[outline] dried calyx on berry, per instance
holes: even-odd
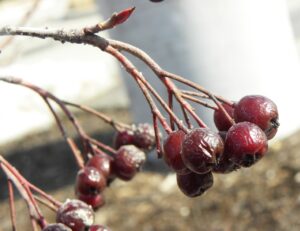
[[[144,124],[132,125],[130,129],[125,129],[116,133],[114,140],[114,145],[116,149],[120,148],[123,145],[131,144],[137,146],[137,147],[146,151],[151,151],[155,146],[155,132],[153,126],[147,123],[142,123]]]

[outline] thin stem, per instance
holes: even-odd
[[[11,220],[12,226],[12,231],[16,231],[16,215],[14,199],[14,192],[12,183],[11,179],[8,178],[7,180],[9,196],[10,213]]]
[[[40,203],[44,205],[51,210],[56,213],[57,211],[57,207],[51,204],[47,201],[38,196],[34,195],[35,200],[36,200]]]
[[[169,108],[173,111],[173,95],[171,91],[169,89],[168,92],[168,104]],[[175,129],[175,125],[174,120],[172,116],[169,116],[170,124],[172,130],[174,131]]]
[[[64,104],[70,106],[81,109],[82,110],[96,116],[102,120],[104,122],[110,125],[117,130],[121,129],[119,128],[125,129],[123,128],[130,129],[130,125],[127,125],[127,124],[114,121],[113,119],[103,113],[100,112],[92,108],[85,105],[83,105],[67,101],[63,100],[61,100]]]
[[[182,94],[182,97],[189,100],[204,106],[211,109],[216,110],[219,108],[217,107],[216,107],[207,103],[208,102],[205,102],[196,98],[186,94]]]
[[[53,197],[42,190],[31,183],[27,181],[29,187],[34,191],[39,194],[44,198],[47,200],[57,208],[61,206],[62,204],[62,203],[53,198]]]

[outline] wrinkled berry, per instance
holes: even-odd
[[[197,128],[192,130],[186,135],[182,144],[182,150],[181,154],[185,165],[194,172],[201,174],[211,171],[213,166],[217,163],[223,153],[224,147],[223,141],[221,137],[216,133],[209,129],[205,128]]]

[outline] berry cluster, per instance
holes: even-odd
[[[112,156],[107,155],[106,153],[96,154],[90,157],[83,168],[78,171],[76,179],[75,189],[75,193],[78,199],[86,203],[96,209],[104,205],[103,190],[117,177],[122,180],[127,181],[131,180],[140,169],[146,160],[146,156],[145,151],[149,151],[152,150],[155,144],[155,136],[153,128],[150,124],[138,124],[137,126],[133,125],[129,128],[125,128],[117,132],[114,139],[114,145],[117,150],[116,153]]]
[[[214,132],[210,129],[206,128],[197,128],[191,129],[186,133],[181,130],[174,131],[169,134],[165,140],[163,146],[164,150],[163,155],[165,161],[177,174],[177,183],[181,191],[186,195],[192,197],[199,196],[213,185],[213,177],[212,172],[217,173],[228,173],[243,167],[250,167],[263,157],[266,153],[268,149],[268,140],[274,137],[277,131],[279,125],[278,118],[278,111],[274,102],[264,96],[256,95],[250,95],[244,97],[238,102],[231,105],[223,104],[223,112],[220,108],[214,111],[214,122],[219,131],[218,133]],[[231,117],[235,121],[230,121]]]

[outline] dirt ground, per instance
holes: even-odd
[[[115,231],[206,231],[251,231],[272,230],[296,231],[300,230],[300,158],[299,154],[300,146],[300,131],[287,138],[276,142],[271,147],[267,156],[251,169],[245,169],[226,175],[214,175],[215,182],[213,187],[203,196],[191,199],[184,196],[179,190],[176,185],[175,175],[168,171],[165,165],[160,161],[155,161],[151,158],[144,170],[130,182],[115,181],[105,192],[106,205],[96,213],[96,222],[107,225]],[[24,140],[20,140],[1,148],[1,152],[6,153],[6,158],[20,170],[26,177],[61,201],[74,196],[73,187],[74,178],[76,174],[76,166],[68,148],[59,136],[58,130],[54,127],[48,131],[28,137]],[[112,130],[91,117],[87,118],[83,116],[79,118],[89,133],[107,143],[111,143]],[[8,210],[6,185],[3,174],[0,173],[0,231],[11,230]],[[25,231],[30,230],[25,204],[20,199],[16,203],[19,230]],[[130,121],[130,116],[126,110],[107,111],[116,117],[120,117],[124,120]],[[43,207],[44,213],[50,222],[54,220],[54,213]]]

